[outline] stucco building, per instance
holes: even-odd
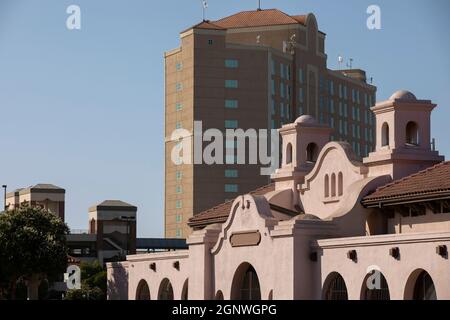
[[[450,264],[448,253],[450,242],[450,162],[445,162],[430,142],[430,115],[435,105],[429,100],[419,100],[410,92],[400,91],[395,93],[386,101],[377,104],[371,108],[376,118],[376,149],[363,159],[355,154],[350,144],[343,142],[328,142],[330,130],[310,116],[302,116],[278,130],[282,136],[283,156],[281,166],[272,177],[272,184],[205,211],[194,217],[189,222],[194,231],[188,239],[189,249],[156,254],[129,255],[126,262],[108,264],[108,299],[372,299],[450,299]]]
[[[16,190],[6,193],[5,200],[5,210],[13,210],[17,208],[23,203],[27,203],[32,206],[39,206],[53,213],[59,217],[64,221],[65,217],[65,189],[59,187],[52,184],[44,184],[40,183],[29,187],[16,189]]]
[[[375,104],[376,87],[367,81],[365,71],[359,69],[343,70],[328,70],[325,46],[326,34],[319,29],[316,18],[313,14],[290,15],[275,9],[243,11],[216,21],[204,21],[180,33],[180,47],[165,53],[165,236],[187,238],[191,231],[187,224],[189,218],[213,206],[269,183],[271,177],[260,174],[260,169],[266,164],[236,165],[236,144],[231,141],[224,145],[224,165],[211,166],[206,164],[178,164],[173,162],[172,152],[180,141],[171,137],[175,129],[184,129],[193,134],[195,121],[202,121],[203,130],[213,128],[223,131],[227,129],[277,129],[303,115],[308,114],[334,129],[331,140],[350,142],[358,155],[365,156],[374,148],[374,120],[369,108]]]

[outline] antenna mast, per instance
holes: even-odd
[[[258,0],[258,9],[256,10],[261,11],[261,0]]]
[[[206,21],[206,9],[208,8],[208,4],[206,0],[202,0],[202,4],[203,16],[203,21]]]

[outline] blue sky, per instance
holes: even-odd
[[[162,1],[126,0],[0,0],[0,184],[8,184],[9,189],[40,183],[52,183],[66,188],[66,220],[72,228],[87,228],[87,210],[90,205],[105,199],[121,199],[138,206],[138,235],[154,237],[163,236],[163,139],[164,109],[163,52],[179,46],[179,32],[202,20],[201,0],[168,0]],[[450,156],[450,143],[448,125],[450,118],[450,41],[448,35],[450,28],[450,3],[446,0],[390,0],[343,0],[339,1],[313,0],[262,0],[262,8],[277,8],[291,14],[315,13],[320,29],[327,34],[326,47],[329,68],[337,68],[337,55],[355,59],[352,66],[365,69],[378,87],[378,100],[385,99],[398,89],[408,89],[421,98],[429,98],[439,105],[432,117],[432,133],[442,154]],[[212,20],[243,10],[256,9],[257,0],[210,0],[207,15]],[[66,27],[66,7],[74,3],[81,7],[81,31],[69,31]],[[366,26],[366,9],[372,3],[381,7],[382,30],[369,31]]]

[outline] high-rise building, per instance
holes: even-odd
[[[331,70],[327,68],[327,56],[325,52],[325,34],[318,29],[316,18],[313,14],[291,16],[275,9],[242,12],[216,21],[204,21],[180,33],[181,47],[165,52],[165,237],[187,237],[191,231],[186,222],[193,215],[268,183],[271,177],[260,174],[261,164],[230,164],[218,165],[173,163],[172,151],[181,141],[170,138],[174,130],[182,128],[193,133],[194,121],[202,121],[203,131],[213,127],[221,130],[237,128],[246,129],[276,129],[302,115],[310,115],[333,129],[332,139],[348,141],[359,156],[366,156],[374,148],[374,117],[369,108],[375,104],[376,87],[367,83],[365,71],[359,69]],[[229,155],[237,147],[235,142],[225,142],[224,149],[228,162]]]

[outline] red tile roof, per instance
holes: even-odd
[[[231,200],[204,211],[196,215],[189,220],[188,225],[192,227],[203,227],[210,224],[219,223],[224,223],[227,219],[231,210],[234,200]],[[275,190],[275,184],[273,183],[268,185],[267,185],[250,192],[251,195],[258,196],[263,195],[267,193]]]
[[[208,21],[204,21],[194,26],[193,27],[193,28],[202,29],[222,30],[226,30],[225,29],[217,25],[212,22]]]
[[[306,25],[307,15],[299,15],[291,16],[277,9],[264,9],[266,10],[243,11],[216,21],[203,21],[187,30],[194,28],[199,29],[222,30],[238,28],[254,27],[267,26],[286,25],[299,24]]]
[[[374,192],[363,199],[363,204],[368,205],[381,202],[386,202],[405,201],[417,199],[424,199],[436,196],[437,195],[446,195],[450,196],[450,161],[443,162],[419,172],[392,182],[379,188]]]
[[[243,11],[230,16],[226,17],[214,22],[217,25],[223,28],[242,28],[249,27],[268,26],[279,25],[300,24],[305,24],[306,20],[306,16],[291,16],[279,10],[275,9],[269,9],[265,10]]]

